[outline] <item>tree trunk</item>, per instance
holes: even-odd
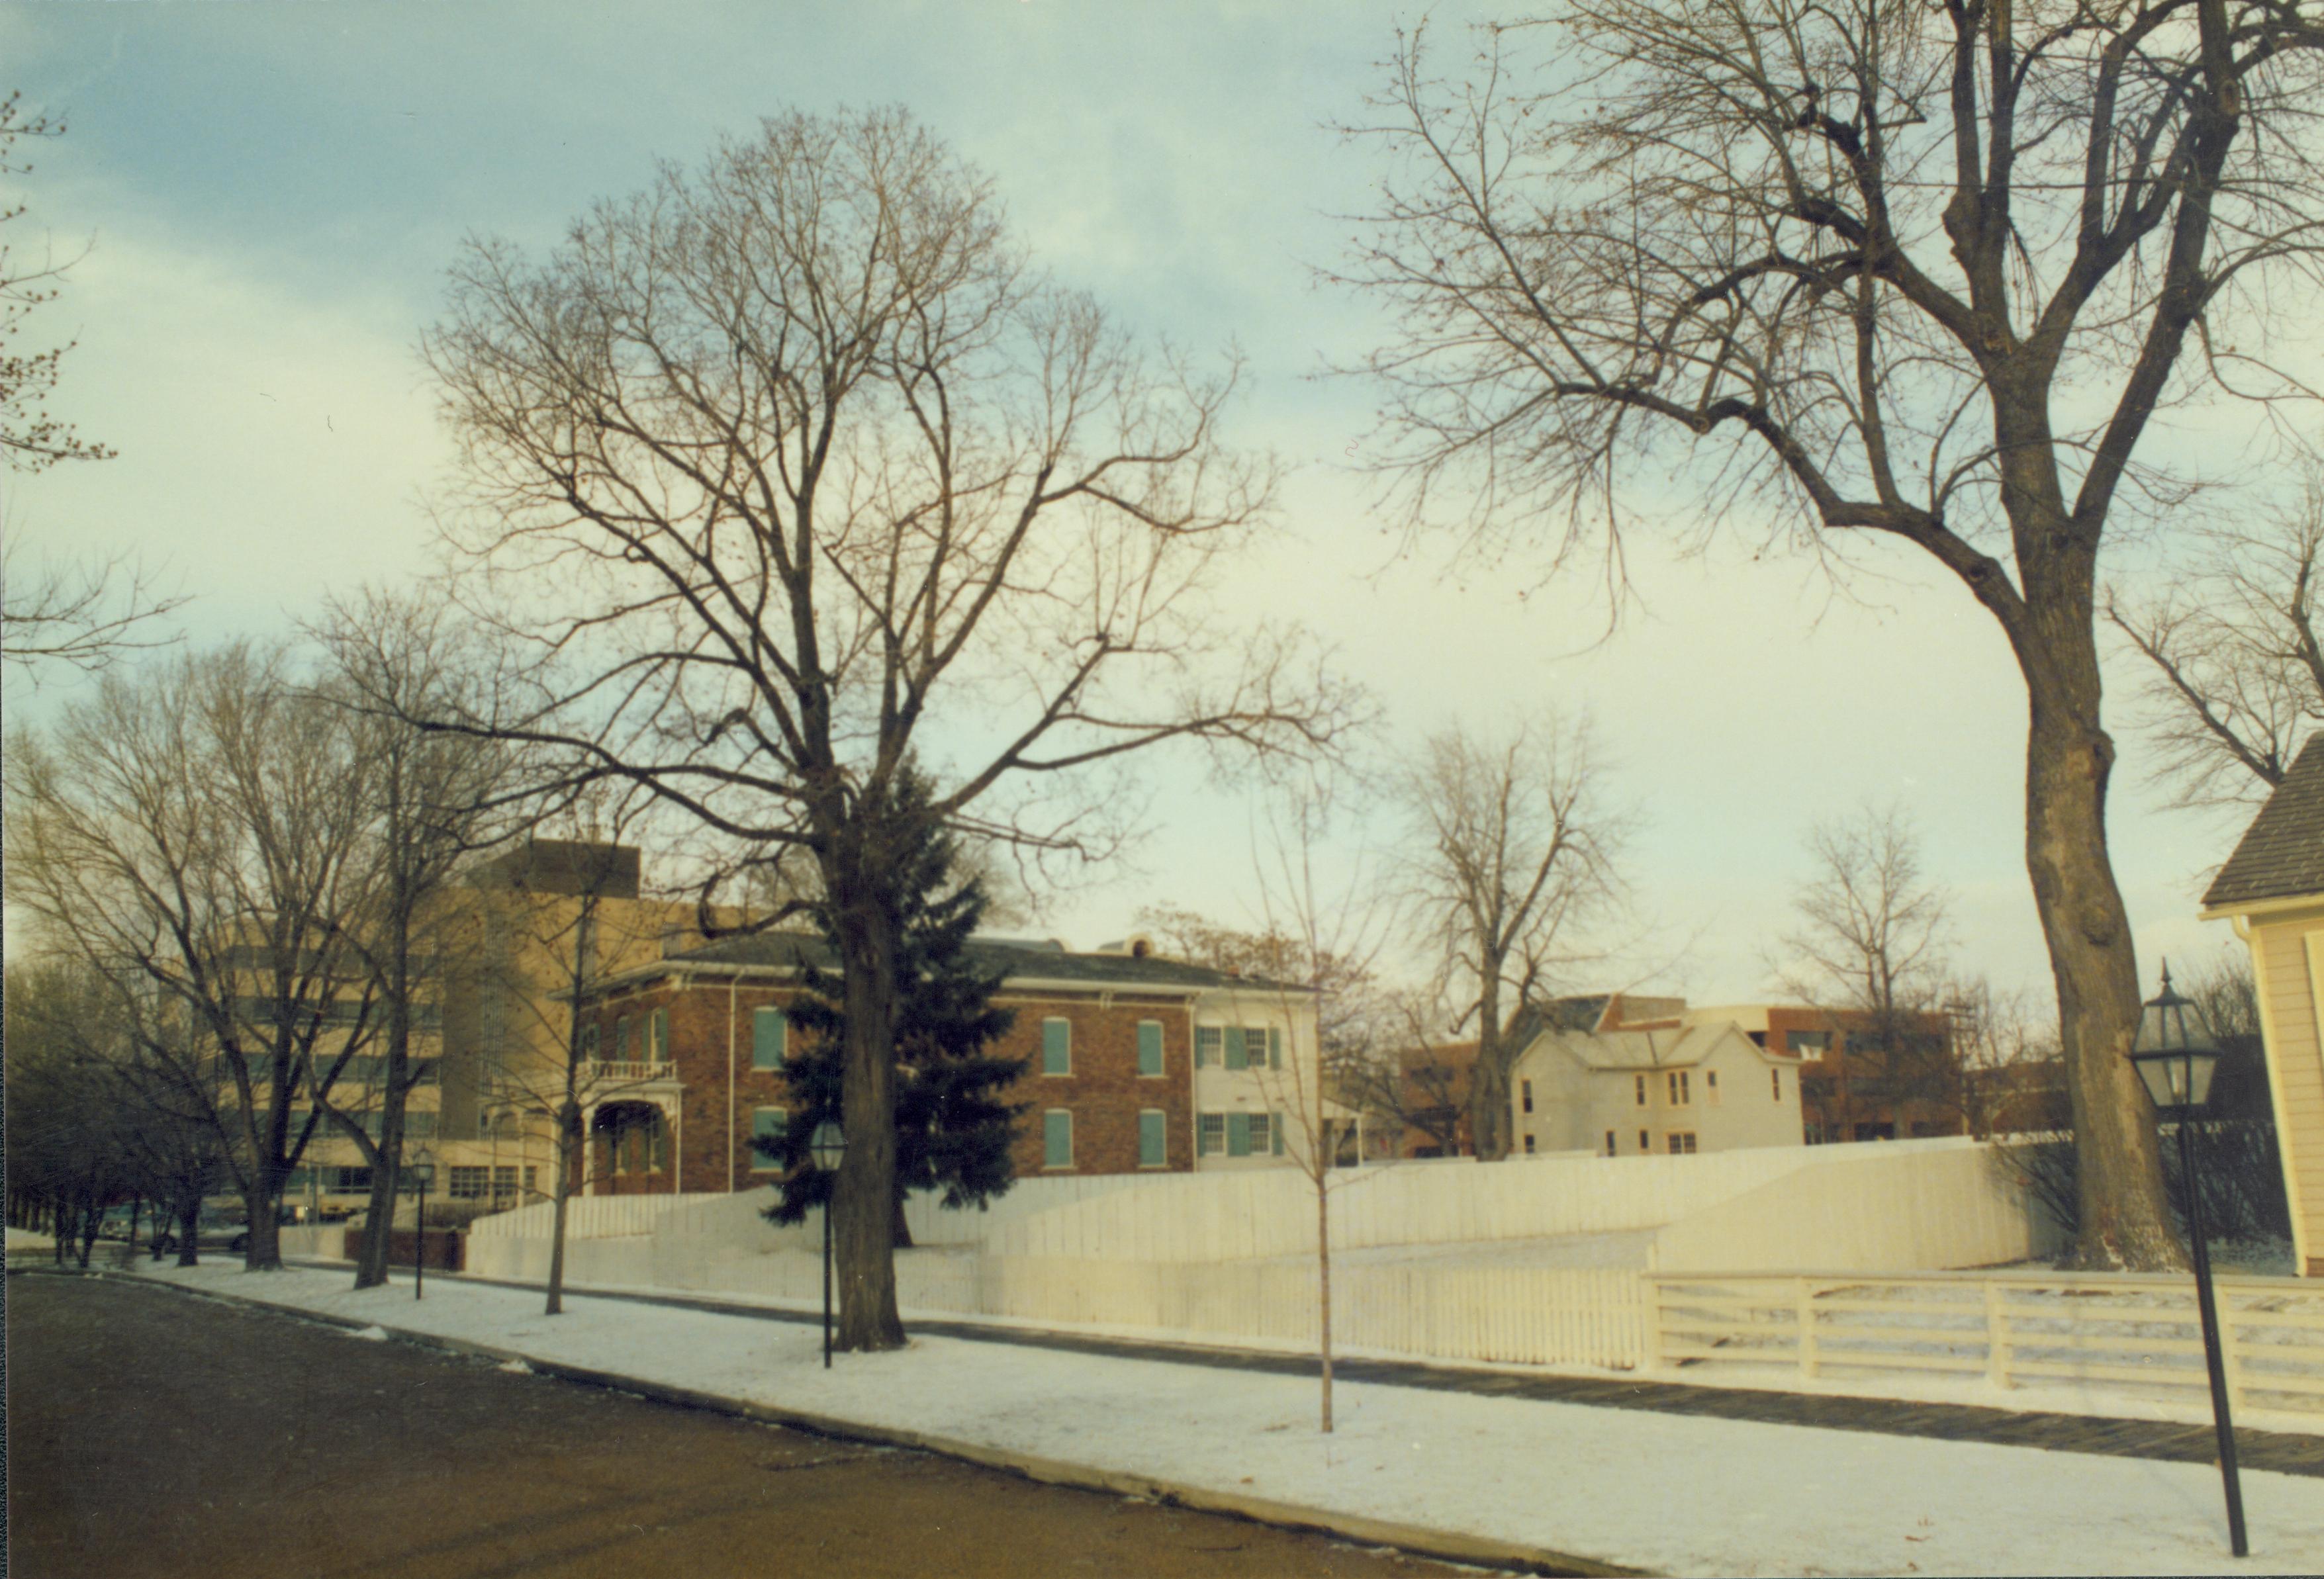
[[[905,1193],[899,1190],[895,1193],[891,1235],[893,1246],[898,1249],[913,1248],[913,1243],[906,1213]]]
[[[2028,684],[2030,714],[2026,785],[2027,863],[2056,983],[2061,1041],[2075,1129],[2080,1228],[2067,1263],[2080,1269],[2178,1270],[2187,1264],[2169,1217],[2153,1111],[2129,1057],[2142,1004],[2132,934],[2110,862],[2105,831],[2105,799],[2115,748],[2099,722],[2099,671],[2089,620],[2068,618],[2019,649]]]
[[[404,1112],[409,1092],[408,1065],[410,1017],[410,895],[399,866],[391,903],[385,1062],[380,1131],[354,1286],[358,1290],[385,1285],[388,1279],[395,1198],[400,1181]],[[416,1222],[415,1255],[424,1255],[424,1223]],[[401,861],[403,852],[398,849],[393,858]]]
[[[247,1234],[244,1255],[244,1270],[249,1271],[269,1271],[281,1269],[279,1237],[275,1217],[276,1193],[262,1187],[244,1193]]]
[[[559,1112],[557,1135],[551,1253],[548,1279],[545,1315],[561,1315],[570,1182],[579,1126],[578,1110],[572,1095],[573,1063],[568,1056],[567,1068],[567,1097]]]
[[[1499,960],[1489,960],[1479,1003],[1479,1043],[1471,1075],[1470,1110],[1472,1152],[1479,1161],[1504,1160],[1511,1152],[1508,1069],[1503,1056],[1499,1013]]]
[[[1315,1158],[1318,1222],[1320,1365],[1321,1389],[1321,1431],[1325,1434],[1333,1433],[1333,1373],[1332,1339],[1331,1268],[1329,1247],[1329,1227],[1327,1177],[1322,1158]]]
[[[179,1209],[179,1239],[177,1266],[190,1267],[198,1264],[198,1235],[202,1201],[201,1192],[196,1190],[189,1192]]]
[[[896,924],[884,895],[890,876],[860,852],[832,894],[847,1015],[842,1103],[846,1152],[835,1178],[832,1210],[839,1307],[835,1346],[846,1352],[898,1349],[906,1342],[897,1306],[893,1265],[895,1168],[893,1019],[896,1001]],[[876,835],[865,841],[875,851],[881,844]]]

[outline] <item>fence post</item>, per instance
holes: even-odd
[[[1641,1273],[1638,1277],[1643,1318],[1643,1358],[1646,1369],[1659,1372],[1665,1365],[1665,1352],[1663,1317],[1663,1286],[1660,1279],[1650,1273]]]
[[[2218,1298],[2217,1309],[2224,1375],[2232,1408],[2246,1409],[2250,1407],[2243,1395],[2245,1384],[2242,1346],[2237,1336],[2236,1315],[2231,1288],[2218,1289]]]
[[[1994,1385],[2004,1390],[2012,1388],[2010,1370],[2013,1354],[2006,1306],[2000,1285],[1990,1278],[1984,1281],[1984,1299],[1988,1353],[1988,1376]]]
[[[1812,1287],[1806,1278],[1797,1280],[1796,1313],[1797,1340],[1802,1374],[1806,1378],[1814,1379],[1820,1375]]]

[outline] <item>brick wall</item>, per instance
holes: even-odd
[[[1192,1053],[1184,1000],[1162,995],[1002,995],[995,1001],[1017,1012],[1017,1022],[994,1051],[1029,1059],[1027,1073],[1009,1090],[1008,1100],[1030,1106],[1020,1122],[1013,1156],[1019,1177],[1137,1171],[1139,1112],[1156,1108],[1165,1113],[1167,1168],[1191,1170],[1194,1140],[1189,1102]],[[753,1109],[788,1106],[787,1092],[779,1072],[752,1069],[753,1010],[785,1005],[795,994],[787,987],[729,984],[715,979],[678,991],[666,982],[599,1005],[584,1020],[599,1025],[599,1057],[615,1058],[614,1022],[632,1023],[631,1057],[645,1057],[644,1026],[654,1009],[669,1011],[671,1053],[682,1085],[681,1118],[675,1141],[683,1191],[718,1191],[770,1180],[771,1173],[753,1171]],[[1073,1114],[1074,1166],[1061,1170],[1045,1166],[1044,1115],[1052,1108]],[[1071,1074],[1055,1077],[1042,1073],[1042,1023],[1060,1017],[1070,1025]],[[1138,1073],[1137,1026],[1144,1019],[1162,1027],[1163,1072],[1157,1079]],[[669,1190],[667,1173],[600,1180],[601,1193]],[[729,1128],[730,1024],[733,1088]]]

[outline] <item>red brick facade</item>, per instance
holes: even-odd
[[[1139,1171],[1139,1114],[1151,1109],[1164,1114],[1166,1171],[1192,1169],[1194,1142],[1191,1106],[1191,1025],[1185,996],[1167,992],[1004,991],[995,1003],[1016,1012],[1017,1021],[996,1051],[1029,1058],[1027,1072],[1010,1089],[1008,1099],[1028,1106],[1019,1128],[1014,1160],[1019,1177]],[[666,1010],[679,1117],[657,1168],[614,1170],[604,1136],[593,1134],[592,1193],[720,1191],[767,1181],[751,1145],[756,1109],[786,1107],[788,1097],[779,1070],[753,1069],[753,1010],[787,1005],[796,989],[765,982],[704,975],[678,988],[669,976],[610,996],[584,1015],[584,1025],[595,1024],[600,1059],[616,1058],[616,1024],[629,1022],[629,1058],[645,1060],[647,1025],[653,1012]],[[1050,1169],[1045,1162],[1044,1115],[1052,1109],[1072,1114],[1072,1166]],[[1060,1018],[1069,1026],[1070,1073],[1056,1076],[1043,1072],[1043,1023]],[[1161,1026],[1162,1064],[1158,1077],[1139,1072],[1138,1025],[1143,1020]],[[663,1100],[664,1086],[601,1095],[602,1106]],[[668,1162],[674,1141],[678,1176],[673,1181]]]

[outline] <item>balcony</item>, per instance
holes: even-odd
[[[601,1096],[613,1089],[638,1088],[677,1088],[678,1081],[677,1065],[670,1061],[655,1062],[584,1060],[577,1068],[578,1083],[583,1088]]]

